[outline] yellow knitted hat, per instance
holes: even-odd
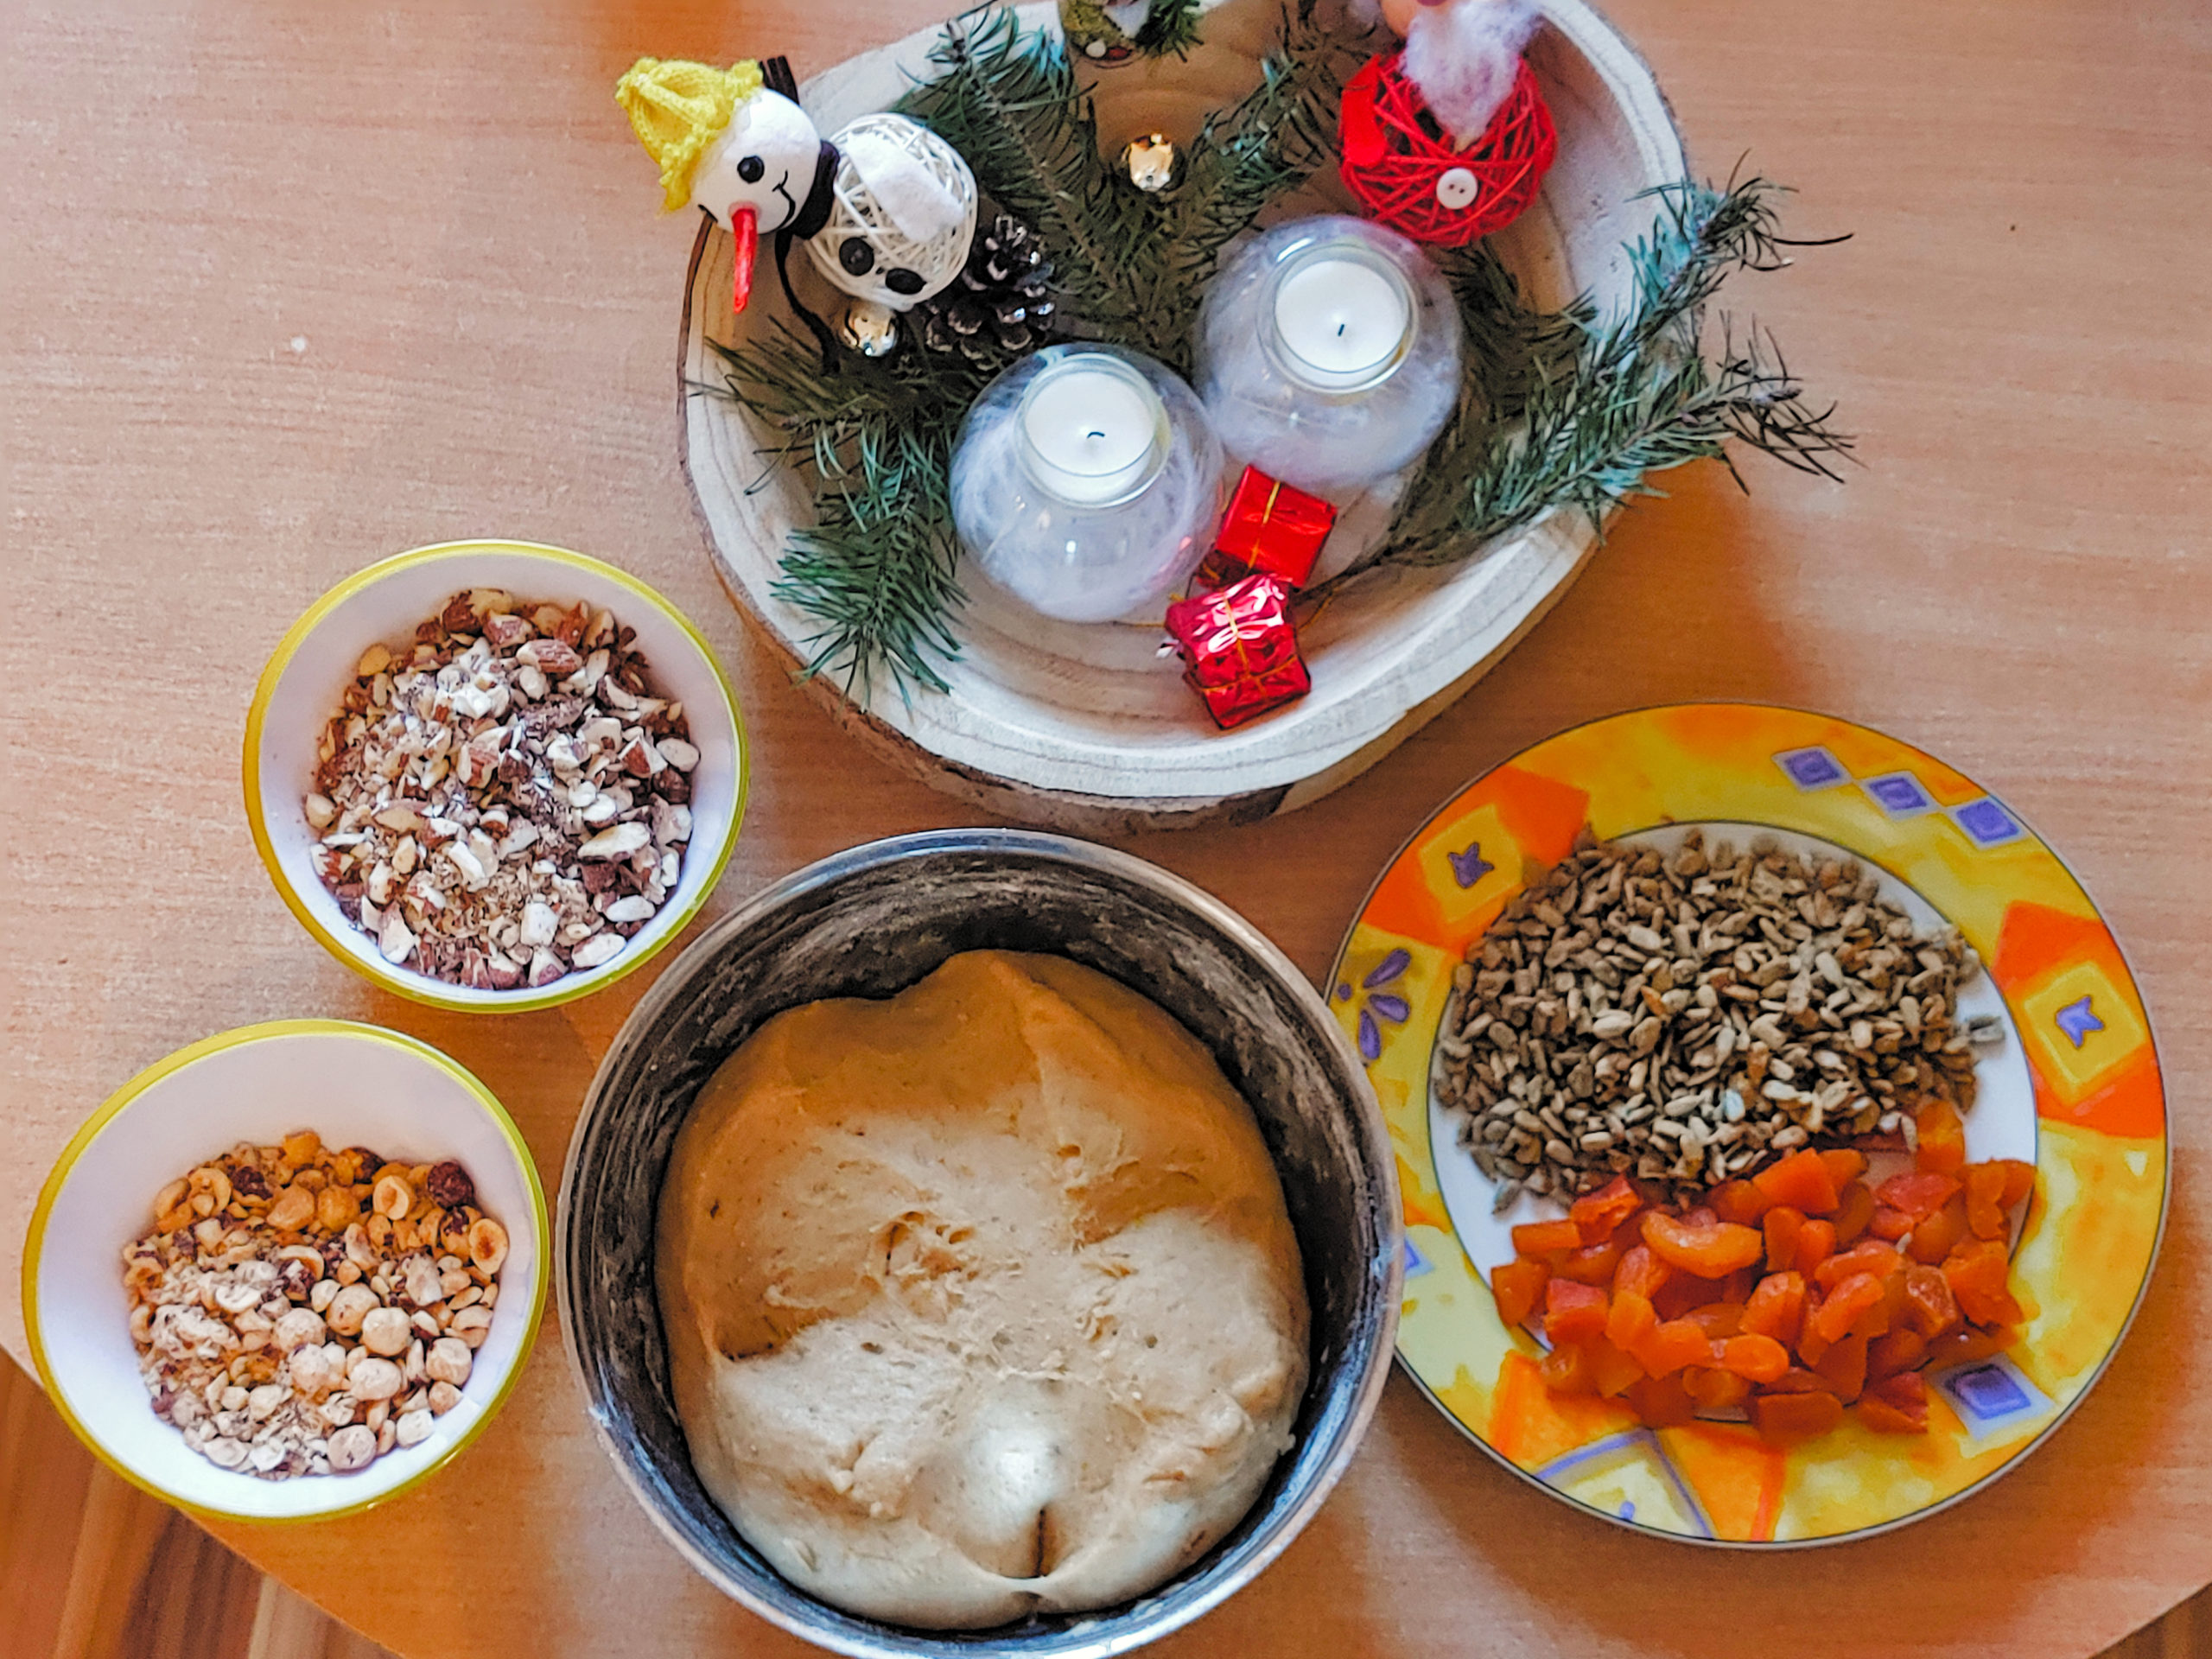
[[[741,60],[726,71],[702,63],[639,58],[618,83],[615,94],[642,143],[661,168],[664,211],[676,211],[690,201],[691,174],[707,145],[730,121],[736,106],[761,90],[764,78],[757,61]]]

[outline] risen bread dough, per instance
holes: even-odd
[[[1198,1042],[1158,1007],[1100,974],[1058,957],[985,951],[958,956],[895,999],[817,1002],[771,1020],[705,1085],[677,1141],[660,1205],[657,1280],[678,1408],[699,1478],[741,1534],[791,1580],[853,1612],[919,1627],[988,1628],[1033,1612],[1093,1609],[1144,1593],[1204,1552],[1243,1516],[1286,1446],[1306,1381],[1307,1313],[1296,1246],[1274,1170],[1249,1109]]]

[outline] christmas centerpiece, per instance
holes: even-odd
[[[826,152],[864,117],[899,117],[946,146],[972,178],[973,194],[909,304],[836,284],[813,236],[787,282],[731,311],[742,242],[710,222],[697,245],[685,322],[686,466],[725,580],[775,645],[867,740],[941,785],[1001,809],[1077,828],[1267,816],[1344,782],[1469,683],[1554,598],[1647,474],[1744,444],[1821,473],[1847,448],[1758,333],[1707,315],[1725,278],[1784,264],[1771,184],[1693,182],[1660,92],[1620,39],[1579,1],[1454,0],[1370,21],[1311,3],[1228,0],[1182,16],[1135,68],[1070,47],[1051,8],[984,9],[829,71],[798,97]],[[1212,604],[1211,638],[1244,634],[1217,595],[1255,574],[1280,590],[1237,613],[1270,629],[1261,707],[1211,694],[1196,632],[1170,626],[1171,604]],[[1039,362],[1072,352],[1149,363],[1128,387],[1101,368],[1077,397]],[[1219,449],[1211,499],[1168,512],[1140,480],[1172,476],[1204,497],[1208,446]],[[991,490],[955,487],[962,450],[990,456]],[[1310,510],[1255,513],[1250,488]]]

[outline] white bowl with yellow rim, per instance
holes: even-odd
[[[251,1026],[207,1038],[159,1061],[118,1090],[77,1133],[48,1176],[32,1217],[22,1262],[22,1297],[32,1353],[43,1387],[67,1423],[99,1458],[134,1484],[203,1516],[234,1520],[301,1521],[356,1512],[416,1486],[479,1435],[511,1391],[533,1343],[547,1293],[545,1198],[534,1161],[518,1128],[492,1092],[459,1065],[416,1039],[368,1025],[308,1019]],[[131,1302],[124,1283],[123,1250],[152,1227],[154,1198],[165,1185],[243,1142],[264,1147],[306,1128],[333,1147],[368,1146],[394,1161],[460,1161],[477,1186],[480,1209],[502,1224],[510,1240],[491,1325],[455,1404],[416,1446],[395,1449],[356,1472],[270,1480],[220,1467],[188,1446],[179,1430],[155,1415],[129,1326]]]
[[[602,988],[645,963],[677,934],[708,899],[729,858],[746,802],[749,759],[736,700],[710,647],[691,622],[652,588],[614,566],[565,550],[522,542],[484,540],[442,543],[396,555],[347,577],[317,601],[285,634],[262,674],[247,718],[243,767],[245,808],[254,842],[281,896],[308,931],[340,959],[379,985],[416,1001],[467,1012],[516,1012],[560,1005]],[[691,832],[677,885],[658,912],[612,960],[533,988],[475,989],[388,962],[318,876],[311,859],[318,836],[302,806],[316,771],[317,746],[370,645],[404,643],[458,591],[500,588],[526,604],[590,602],[632,630],[658,692],[682,703],[699,763],[691,775]]]

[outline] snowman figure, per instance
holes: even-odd
[[[958,275],[972,239],[979,194],[971,172],[951,146],[907,118],[885,113],[862,116],[826,142],[796,99],[796,86],[783,59],[741,62],[726,71],[708,65],[646,58],[620,79],[616,93],[641,142],[660,166],[665,210],[697,206],[732,234],[734,243],[734,309],[746,308],[762,235],[775,237],[779,272],[791,292],[783,259],[792,241],[802,243],[825,280],[887,318],[939,292]],[[794,308],[820,333],[819,325],[792,295]]]

